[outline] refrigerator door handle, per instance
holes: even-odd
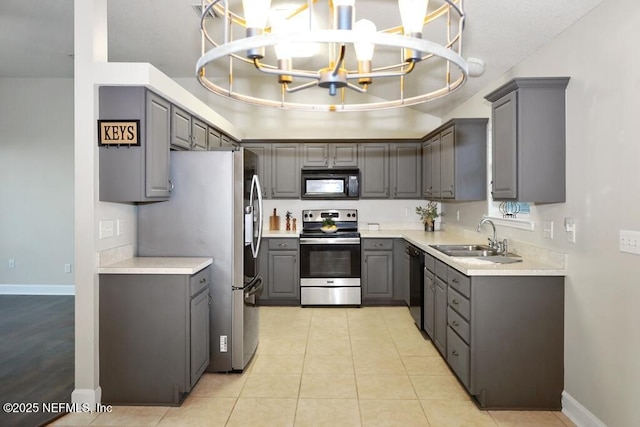
[[[263,229],[263,206],[262,191],[259,179],[257,175],[253,175],[251,187],[250,205],[253,206],[254,198],[254,194],[256,194],[258,202],[258,234],[257,238],[255,242],[253,240],[253,223],[251,229],[251,245],[253,257],[257,258],[259,251],[262,237]]]

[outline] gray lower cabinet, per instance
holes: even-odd
[[[423,151],[423,196],[428,199],[438,199],[463,201],[486,200],[486,126],[489,119],[477,118],[462,118],[450,120],[429,134],[424,138]]]
[[[116,404],[138,404],[179,405],[198,380],[209,363],[209,296],[210,266],[193,275],[129,274],[101,274],[100,279],[99,298],[100,376],[103,403]]]
[[[140,145],[127,147],[103,146],[99,147],[100,180],[99,197],[101,201],[127,203],[161,201],[169,199],[171,188],[169,177],[169,152],[171,121],[170,102],[143,87],[121,87],[105,86],[99,88],[100,120],[139,120]]]
[[[446,264],[438,260],[435,260],[434,291],[434,325],[432,339],[435,346],[441,354],[446,355],[447,349],[447,268]]]
[[[372,239],[368,238],[361,241],[362,253],[362,303],[373,302],[384,300],[388,301],[393,299],[394,289],[394,261],[393,244],[395,242],[391,239]]]
[[[546,410],[557,410],[561,408],[561,395],[563,390],[564,300],[564,277],[514,276],[478,276],[468,277],[451,267],[447,267],[446,326],[446,360],[456,375],[481,408],[487,409]]]
[[[258,300],[260,305],[300,305],[299,243],[297,238],[268,238],[263,240],[259,262],[260,273],[263,279],[263,283],[264,289]]]
[[[424,296],[423,307],[423,326],[424,330],[429,337],[433,340],[435,328],[435,302],[436,294],[434,269],[435,259],[430,255],[425,253],[424,282],[423,280],[424,287],[423,298]]]
[[[492,192],[494,200],[546,203],[565,202],[566,181],[565,172],[566,155],[565,148],[565,90],[569,80],[568,76],[556,78],[515,78],[484,97],[492,103]]]

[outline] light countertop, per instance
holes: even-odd
[[[431,245],[446,244],[469,244],[473,243],[486,244],[486,236],[479,234],[476,240],[455,233],[443,231],[427,232],[420,230],[388,230],[370,231],[366,229],[359,229],[362,238],[402,238],[418,247],[434,257],[442,261],[468,276],[564,276],[566,273],[564,268],[542,262],[530,256],[523,256],[522,261],[508,264],[496,263],[478,258],[451,257],[429,246]],[[266,238],[299,238],[299,231],[271,230],[264,230],[262,236]]]
[[[172,275],[170,274],[190,275],[194,274],[212,264],[212,258],[196,257],[133,257],[104,266],[98,268],[98,274],[159,274]]]

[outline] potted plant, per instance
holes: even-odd
[[[416,207],[416,214],[420,215],[420,216],[425,228],[425,231],[434,231],[434,224],[435,218],[440,217],[437,207],[437,203],[432,201],[428,201],[427,206],[422,206]]]
[[[330,233],[334,232],[337,230],[337,226],[334,221],[333,219],[328,217],[323,219],[321,229],[323,232]]]

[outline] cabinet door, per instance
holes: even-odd
[[[404,255],[404,299],[405,303],[409,308],[410,304],[410,255],[405,252]]]
[[[209,150],[213,149],[214,148],[219,148],[221,145],[221,138],[220,134],[216,129],[212,127],[208,127],[207,136],[207,145]]]
[[[415,199],[420,198],[421,192],[421,145],[417,143],[411,143],[407,144],[391,144],[391,168],[392,198],[403,199]]]
[[[221,137],[221,147],[232,148],[230,147],[234,147],[237,145],[226,135],[222,134]]]
[[[299,148],[299,144],[273,144],[271,151],[272,174],[271,177],[271,192],[272,198],[300,198],[300,170],[298,156]]]
[[[157,197],[164,198],[169,197],[170,193],[169,168],[169,157],[170,127],[171,123],[170,114],[170,106],[169,102],[149,91],[146,91],[146,112],[145,161],[146,165],[145,174],[145,195],[152,198]]]
[[[441,139],[439,135],[432,139],[431,148],[431,170],[432,192],[432,198],[437,199],[442,198],[441,187]]]
[[[257,154],[257,173],[260,179],[264,199],[265,198],[271,198],[271,144],[259,144],[249,143],[242,145],[247,149]]]
[[[203,151],[207,150],[208,128],[206,123],[194,117],[192,120],[191,132],[193,145],[192,146],[193,150]]]
[[[440,164],[441,166],[440,173],[441,198],[445,199],[451,199],[455,198],[455,136],[454,127],[450,127],[442,132],[440,138]]]
[[[321,143],[309,143],[307,144],[303,144],[301,148],[302,150],[302,167],[329,167],[329,145]]]
[[[371,143],[373,144],[363,144],[360,146],[359,161],[361,175],[360,190],[360,198],[389,198],[389,144],[384,143],[380,144]]]
[[[428,336],[433,340],[434,338],[435,316],[435,308],[436,288],[434,274],[424,267],[424,296],[423,319],[423,323],[424,329]]]
[[[513,91],[492,104],[493,147],[492,162],[492,192],[494,200],[505,199],[516,199],[517,193],[517,92]]]
[[[358,167],[358,144],[337,143],[329,145],[330,165],[337,168],[348,167]]]
[[[434,334],[433,341],[441,354],[446,355],[446,345],[447,323],[447,287],[446,283],[436,276],[435,283],[435,309]]]
[[[209,320],[210,298],[208,290],[205,290],[191,299],[190,310],[190,321],[191,325],[190,336],[190,375],[191,387],[193,387],[200,377],[208,365],[210,356],[209,345],[210,336],[209,331]]]
[[[269,251],[269,279],[268,298],[299,298],[300,294],[299,274],[299,270],[297,258],[297,251]]]
[[[393,251],[371,251],[364,253],[363,257],[364,261],[363,282],[363,298],[384,298],[391,299],[393,296]]]
[[[431,139],[423,144],[422,151],[422,187],[423,197],[427,199],[431,199],[433,195],[433,190],[431,150],[432,150],[431,143]]]
[[[171,142],[172,147],[179,148],[187,150],[191,150],[191,116],[187,112],[172,105]]]

